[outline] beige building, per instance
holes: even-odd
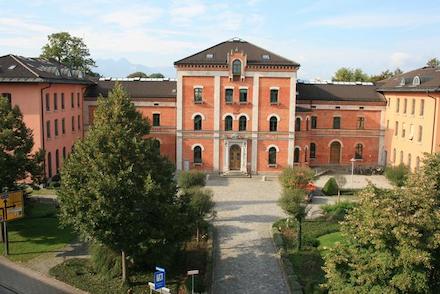
[[[384,154],[388,164],[394,165],[398,165],[402,163],[408,166],[413,170],[419,167],[424,156],[424,153],[432,153],[440,151],[440,114],[439,110],[440,96],[440,68],[425,67],[402,74],[384,81],[379,86],[378,91],[383,93],[387,101],[385,116],[385,129],[386,129]]]

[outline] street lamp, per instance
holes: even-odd
[[[352,165],[351,170],[351,187],[353,190],[353,180],[354,168],[354,164],[356,160],[355,158],[351,158],[350,161]]]

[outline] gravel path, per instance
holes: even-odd
[[[214,198],[216,205],[217,216],[214,224],[216,231],[215,246],[213,294],[236,293],[257,293],[261,294],[268,293],[275,293],[280,294],[289,293],[286,283],[271,236],[271,224],[284,215],[276,203],[280,193],[280,187],[277,181],[262,182],[260,178],[211,178],[207,184],[214,192]]]

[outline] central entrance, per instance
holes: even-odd
[[[235,144],[230,147],[229,162],[229,169],[232,170],[240,170],[241,164],[241,148],[239,145]]]
[[[330,148],[330,163],[333,164],[340,164],[341,150],[341,145],[339,142],[335,141],[331,143]]]

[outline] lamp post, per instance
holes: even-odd
[[[356,160],[355,158],[351,158],[350,161],[352,165],[351,170],[351,187],[353,190],[353,182],[354,168],[354,164]]]
[[[191,293],[194,294],[194,276],[199,274],[199,270],[191,270],[187,272],[187,276],[188,275],[192,277],[192,289]]]

